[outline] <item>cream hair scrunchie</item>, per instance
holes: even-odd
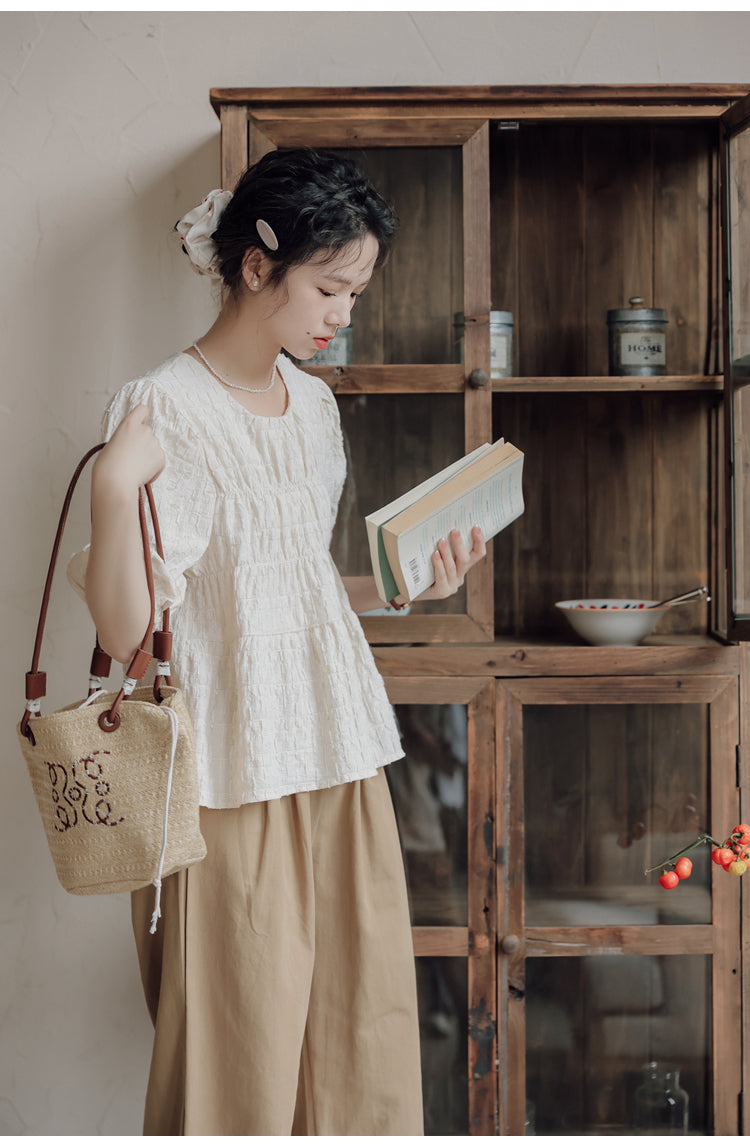
[[[211,236],[217,228],[222,214],[232,197],[232,192],[216,189],[210,192],[203,202],[189,212],[175,224],[175,230],[180,236],[193,268],[197,273],[214,278],[220,278],[216,246]]]

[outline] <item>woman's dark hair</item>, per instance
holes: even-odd
[[[369,232],[379,244],[378,267],[387,260],[397,223],[394,212],[354,163],[329,151],[300,148],[272,150],[242,175],[212,237],[217,247],[220,273],[225,285],[235,294],[241,285],[243,260],[249,248],[258,248],[271,262],[270,285],[279,284],[291,268],[309,261],[321,251],[328,251],[331,259],[352,241],[363,240]],[[269,250],[258,235],[255,222],[263,219],[273,230],[280,244],[277,251]]]

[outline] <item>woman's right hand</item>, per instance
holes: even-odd
[[[123,419],[97,458],[93,467],[98,485],[103,478],[107,484],[114,483],[133,490],[155,479],[162,471],[166,463],[165,455],[149,424],[149,410],[147,405],[139,404]]]

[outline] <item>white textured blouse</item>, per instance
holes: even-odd
[[[201,804],[213,808],[232,807],[373,776],[378,768],[403,756],[394,715],[369,647],[329,551],[346,466],[337,404],[325,382],[300,370],[284,354],[276,361],[288,393],[287,411],[277,418],[251,414],[192,356],[182,352],[118,391],[104,415],[104,438],[109,438],[122,419],[140,402],[149,405],[151,425],[168,461],[153,486],[167,565],[155,557],[157,607],[172,606],[173,679],[183,691],[195,728]],[[68,576],[79,592],[85,582],[86,551],[72,559]]]

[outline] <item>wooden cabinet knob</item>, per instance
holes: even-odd
[[[519,949],[521,945],[520,938],[516,935],[510,934],[503,937],[500,942],[500,946],[503,953],[510,955],[516,953]]]
[[[476,367],[468,376],[468,384],[471,389],[486,389],[489,381],[487,373],[483,370]]]

